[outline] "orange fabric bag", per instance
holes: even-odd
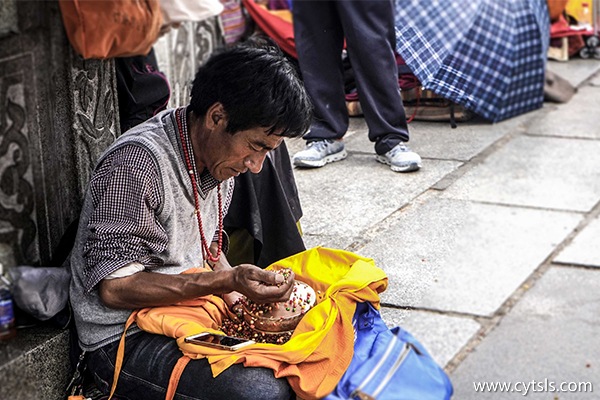
[[[158,38],[162,21],[162,17],[158,0],[60,0],[59,2],[64,26],[69,40],[74,49],[86,59],[92,58],[101,59],[116,57],[122,57],[148,54],[153,44]]]
[[[172,372],[165,399],[173,399],[180,376],[190,359],[207,358],[215,377],[234,363],[242,363],[247,367],[261,367],[273,369],[275,378],[286,378],[298,397],[306,400],[319,399],[330,393],[335,387],[351,362],[355,337],[353,318],[357,303],[368,302],[378,309],[380,300],[379,295],[387,288],[388,280],[384,271],[375,266],[375,261],[344,250],[316,247],[273,263],[267,269],[291,268],[298,279],[311,285],[317,294],[317,304],[303,317],[289,341],[281,345],[257,343],[235,351],[215,349],[185,342],[185,337],[202,332],[223,333],[218,330],[224,316],[233,316],[222,299],[211,295],[180,303],[174,306],[147,308],[133,312],[126,325],[126,330],[134,321],[142,330],[175,338],[183,354]],[[126,337],[123,333],[115,364],[115,372],[110,397],[114,394],[124,357]],[[197,268],[183,273],[203,272]]]

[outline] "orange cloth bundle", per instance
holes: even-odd
[[[76,51],[85,58],[105,59],[115,57],[122,57],[148,54],[153,44],[158,38],[162,20],[162,16],[158,0],[60,0],[59,4],[66,33],[71,44]]]

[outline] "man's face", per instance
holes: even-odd
[[[211,133],[208,142],[206,143],[205,164],[212,176],[218,180],[222,181],[248,171],[256,174],[260,172],[267,153],[280,145],[284,138],[275,134],[268,135],[265,128],[255,128],[238,132],[233,135],[224,131],[224,123],[222,126]]]

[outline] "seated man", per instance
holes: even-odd
[[[309,99],[294,69],[277,48],[252,44],[227,49],[213,55],[198,71],[194,80],[190,106],[162,112],[119,137],[101,157],[89,183],[71,262],[72,281],[70,293],[81,348],[86,352],[87,365],[99,389],[105,393],[110,392],[118,343],[124,329],[124,324],[133,309],[167,305],[209,294],[222,295],[230,306],[241,293],[256,302],[275,302],[289,299],[294,277],[284,282],[282,276],[249,264],[231,267],[224,254],[227,241],[223,231],[223,220],[232,196],[234,177],[246,171],[258,174],[268,152],[281,144],[284,137],[300,137],[307,129],[312,115]],[[124,360],[115,395],[131,399],[164,399],[172,368],[181,355],[176,342],[169,337],[147,333],[134,326],[128,330]],[[294,395],[285,379],[275,379],[272,370],[234,365],[214,379],[206,359],[190,361],[178,385],[176,398],[197,399],[290,399]],[[205,264],[211,267],[213,272],[180,275],[184,270]]]

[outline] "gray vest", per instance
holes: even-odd
[[[156,217],[158,222],[168,234],[169,242],[165,251],[159,254],[152,254],[163,261],[163,266],[151,271],[168,274],[177,274],[189,268],[202,265],[203,261],[198,227],[194,213],[194,200],[190,180],[183,161],[174,110],[166,110],[118,138],[115,142],[100,158],[99,163],[110,153],[121,146],[136,145],[146,149],[153,158],[160,176],[163,193],[162,206]],[[83,247],[86,242],[88,234],[87,228],[89,217],[93,211],[93,204],[88,190],[81,214],[78,233],[70,261],[71,273],[70,297],[73,308],[81,347],[85,350],[91,351],[119,339],[124,330],[124,324],[133,310],[120,310],[108,308],[102,304],[98,292],[97,286],[88,292],[85,288],[85,261],[83,257]],[[218,225],[218,204],[216,189],[208,194],[206,199],[199,198],[202,218],[207,240],[211,240]],[[224,200],[227,196],[228,192],[233,189],[234,179],[229,179],[220,184]],[[129,335],[140,330],[136,325],[127,330]]]

